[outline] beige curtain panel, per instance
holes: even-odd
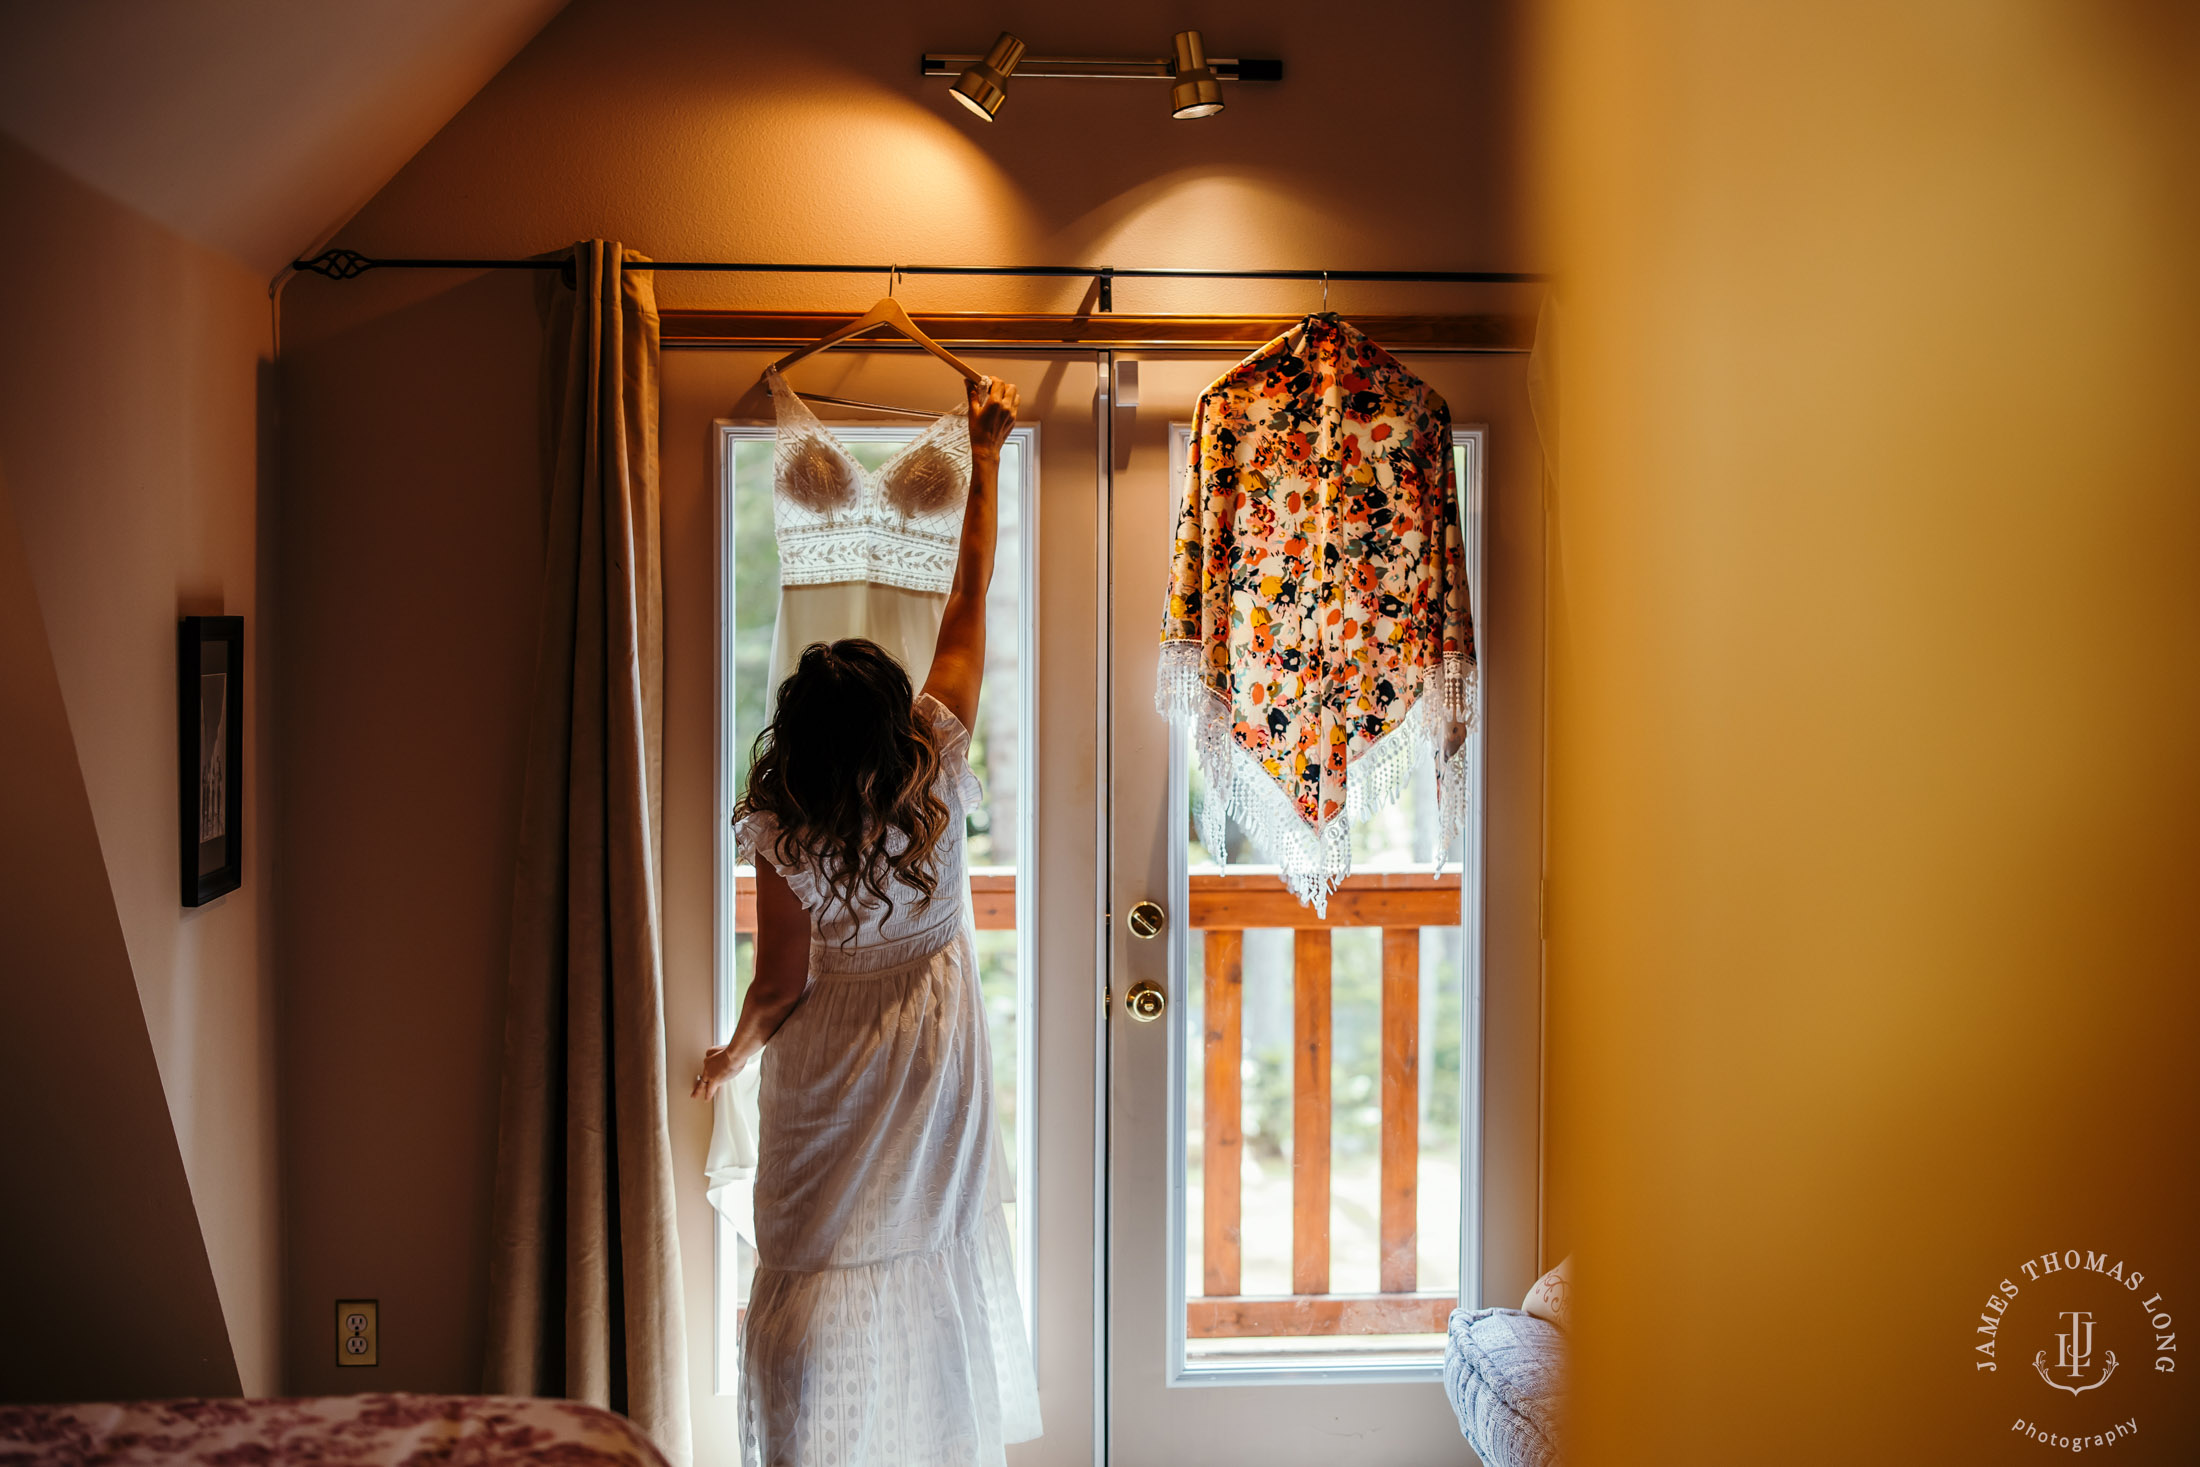
[[[491,1392],[569,1397],[625,1412],[679,1467],[692,1455],[666,1084],[660,915],[662,642],[658,475],[659,323],[650,274],[627,269],[642,257],[594,240],[572,249],[573,290],[552,288],[551,352],[562,352],[541,606],[542,617],[513,910],[485,1384]]]

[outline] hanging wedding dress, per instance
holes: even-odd
[[[967,407],[957,408],[933,421],[874,471],[866,471],[773,368],[764,375],[775,406],[774,519],[780,562],[781,597],[771,656],[770,687],[775,691],[810,643],[859,636],[876,642],[901,662],[916,688],[924,685],[952,578],[971,472]]]
[[[772,863],[811,916],[810,989],[763,1052],[761,1094],[763,1118],[755,1200],[759,1264],[743,1330],[740,1414],[744,1461],[754,1467],[987,1467],[1004,1462],[1003,1445],[1039,1435],[1038,1401],[1003,1204],[988,1035],[965,893],[964,815],[982,796],[967,761],[969,733],[938,701],[921,694],[916,704],[942,752],[938,792],[951,817],[932,866],[939,879],[933,898],[890,880],[891,906],[861,893],[843,897],[797,852],[784,850],[772,816],[745,816],[735,834],[742,859]]]

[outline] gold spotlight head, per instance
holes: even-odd
[[[1025,51],[1025,44],[1011,33],[1003,32],[979,63],[963,71],[952,85],[951,94],[975,115],[989,121],[993,120],[1005,99],[1005,82],[1013,72]]]
[[[1220,85],[1205,57],[1202,37],[1196,29],[1177,33],[1173,38],[1175,81],[1171,90],[1171,114],[1178,119],[1204,118],[1219,113],[1224,107]]]

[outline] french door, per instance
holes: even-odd
[[[1153,707],[1154,665],[1184,429],[1198,394],[1237,357],[962,350],[959,356],[1021,386],[1024,424],[1010,449],[979,737],[988,829],[973,832],[977,916],[1046,1432],[1010,1452],[1015,1467],[1468,1461],[1435,1379],[1439,1331],[1454,1298],[1516,1304],[1538,1270],[1537,1108],[1541,525],[1532,434],[1517,358],[1427,357],[1411,364],[1452,402],[1471,456],[1486,584],[1475,587],[1486,680],[1475,859],[1440,882],[1413,863],[1410,807],[1332,927],[1312,927],[1247,851],[1221,876],[1188,834],[1197,780]],[[664,404],[666,483],[713,486],[692,502],[668,490],[669,703],[669,965],[684,973],[707,944],[717,977],[707,1019],[676,981],[672,1026],[730,1028],[745,971],[745,872],[734,863],[725,821],[760,714],[775,598],[769,507],[771,405],[754,384],[773,351],[668,353]],[[729,1450],[742,1245],[736,1226],[710,1213],[697,1174],[681,1182],[701,1457]],[[947,409],[960,393],[952,374],[913,351],[842,348],[790,373],[856,455],[883,454],[923,424],[849,404]],[[716,773],[709,770],[684,690],[715,683]],[[689,921],[688,873],[710,869],[715,938]],[[708,1131],[697,1108],[675,1107],[675,1145],[699,1161]],[[1133,936],[1132,908],[1149,900],[1162,910],[1156,937]],[[1310,1062],[1300,1026],[1314,1024],[1327,1064]]]

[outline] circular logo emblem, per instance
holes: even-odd
[[[2016,1403],[2016,1415],[2008,1431],[2052,1449],[2078,1452],[2130,1442],[2145,1432],[2145,1408],[2155,1381],[2176,1374],[2178,1357],[2174,1312],[2164,1290],[2124,1259],[2087,1249],[2068,1249],[2025,1260],[1995,1286],[1983,1302],[1973,1337],[1974,1373],[1999,1381],[2003,1400]]]

